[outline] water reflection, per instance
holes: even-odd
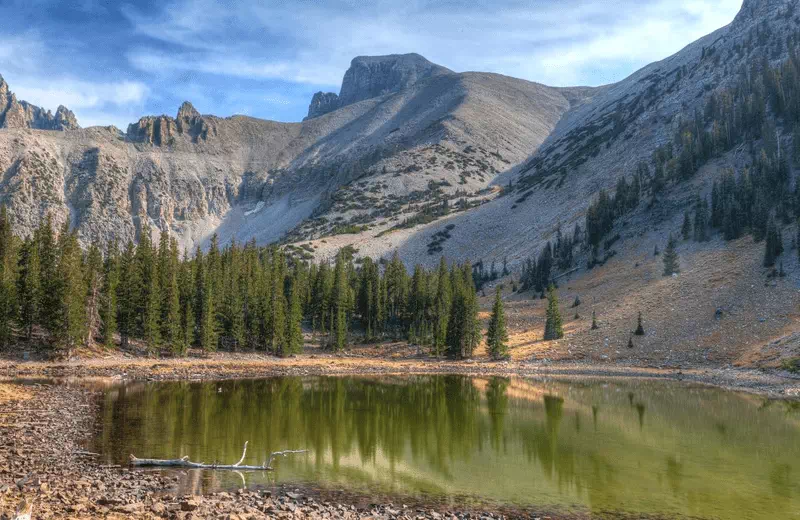
[[[800,411],[790,405],[768,405],[747,396],[662,382],[587,384],[500,378],[473,379],[457,376],[428,377],[340,378],[281,378],[213,383],[135,383],[111,388],[106,394],[98,447],[111,462],[123,463],[130,452],[142,457],[171,458],[182,455],[207,462],[235,462],[245,441],[250,441],[246,464],[263,464],[271,450],[306,448],[312,453],[281,460],[275,473],[239,475],[221,472],[188,472],[183,484],[195,491],[242,487],[242,483],[297,482],[391,493],[466,495],[505,503],[716,518],[800,518],[800,442]],[[591,414],[592,428],[582,428],[583,418]]]

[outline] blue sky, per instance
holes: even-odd
[[[175,114],[181,102],[190,99],[201,112],[223,116],[242,114],[282,121],[298,121],[305,115],[311,95],[318,90],[338,91],[343,74],[354,56],[415,52],[456,71],[478,70],[500,73],[557,86],[602,84],[618,81],[645,64],[667,57],[692,41],[732,21],[742,0],[239,0],[68,0],[0,0],[0,71],[18,97],[53,110],[62,103],[75,111],[82,126],[113,124],[123,129],[144,114]]]

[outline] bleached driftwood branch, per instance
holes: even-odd
[[[232,465],[216,464],[209,464],[190,461],[188,455],[177,459],[140,459],[131,454],[130,457],[130,465],[135,466],[144,467],[148,466],[167,467],[175,467],[195,469],[241,470],[264,470],[269,471],[273,470],[272,463],[275,457],[308,452],[308,450],[286,450],[271,453],[269,458],[263,466],[259,466],[241,465],[245,457],[249,440],[244,445],[242,456],[238,462]]]
[[[31,520],[32,516],[33,502],[27,498],[23,498],[22,502],[18,506],[16,513],[14,517],[13,516],[14,520]]]

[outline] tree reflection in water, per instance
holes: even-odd
[[[123,463],[129,455],[168,458],[189,454],[192,460],[228,462],[238,460],[244,440],[250,442],[245,464],[262,464],[271,450],[308,448],[311,453],[279,461],[275,474],[246,474],[248,485],[269,485],[270,480],[406,494],[426,493],[473,496],[505,503],[731,518],[790,518],[800,510],[800,490],[795,476],[800,473],[800,411],[790,406],[768,406],[747,396],[662,382],[592,383],[535,381],[497,377],[411,376],[403,377],[287,378],[203,383],[129,383],[106,392],[98,447],[110,462]],[[183,484],[194,491],[241,487],[241,476],[216,472],[189,472]],[[591,414],[593,429],[581,428],[582,417]]]

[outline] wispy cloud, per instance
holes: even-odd
[[[61,49],[53,49],[42,39],[39,33],[29,31],[24,36],[0,38],[0,68],[18,98],[53,111],[60,105],[65,105],[76,113],[80,124],[87,126],[95,124],[113,124],[124,128],[129,119],[123,118],[123,114],[129,114],[131,108],[142,107],[149,93],[149,88],[141,81],[122,80],[116,81],[93,81],[75,77],[70,69],[54,70],[52,55],[58,53]],[[108,119],[97,119],[98,114]]]
[[[137,32],[176,46],[167,57],[146,49],[134,49],[128,56],[135,67],[171,71],[193,69],[198,71],[255,78],[279,78],[287,81],[329,85],[338,82],[350,59],[356,55],[415,51],[456,70],[482,69],[561,85],[574,83],[597,84],[608,79],[596,71],[599,63],[628,73],[652,61],[666,57],[697,38],[730,22],[740,7],[741,0],[652,0],[640,2],[605,0],[574,0],[532,3],[515,0],[500,2],[466,1],[443,2],[378,0],[370,3],[340,1],[324,2],[299,1],[291,4],[270,5],[234,0],[222,6],[210,1],[175,0],[156,16],[130,8],[126,11]]]
[[[320,89],[336,91],[346,68],[354,56],[415,52],[456,71],[477,70],[495,72],[555,85],[602,84],[619,80],[648,63],[665,58],[696,39],[732,21],[742,0],[402,0],[297,0],[290,2],[253,2],[249,0],[140,0],[122,4],[88,0],[65,3],[57,0],[0,0],[0,69],[21,97],[51,109],[62,103],[76,111],[81,122],[125,125],[144,113],[174,113],[179,103],[188,98],[204,112],[224,115],[246,112],[255,116],[283,120],[301,120],[312,93]]]

